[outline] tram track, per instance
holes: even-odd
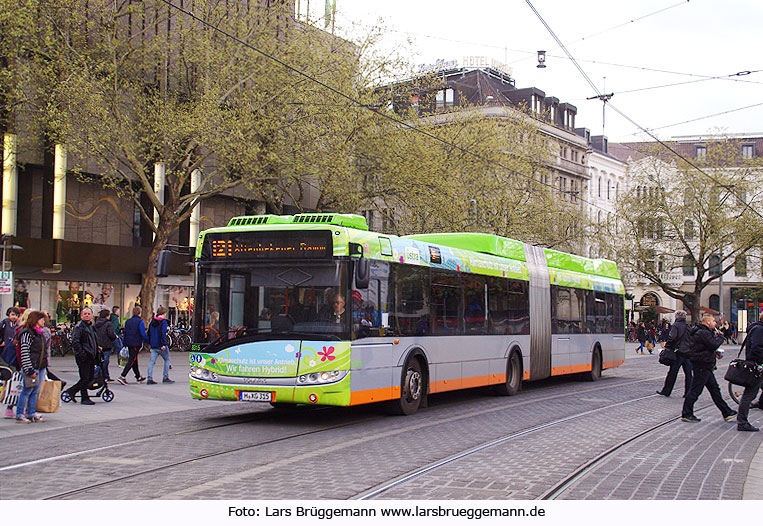
[[[515,432],[479,445],[437,461],[385,482],[354,496],[351,500],[370,500],[402,485],[406,484],[443,467],[485,450],[528,435],[549,429],[568,422],[636,402],[654,398],[659,395],[653,394],[616,403],[608,406],[582,412]],[[600,464],[608,459],[630,444],[654,432],[671,423],[678,421],[682,417],[678,416],[666,419],[621,441],[582,465],[558,482],[536,499],[541,500],[554,500],[562,494],[577,481],[581,479]],[[713,407],[713,403],[697,408],[697,412]]]
[[[370,417],[285,435],[234,448],[227,448],[203,454],[195,454],[189,457],[133,472],[88,484],[69,490],[38,497],[47,500],[64,499],[84,495],[93,490],[116,485],[137,478],[151,476],[190,464],[248,450],[329,432],[343,428],[362,427],[372,422],[388,418],[381,414]],[[99,453],[142,444],[159,439],[191,435],[217,429],[254,423],[282,418],[288,413],[257,414],[254,418],[239,418],[235,421],[183,430],[170,433],[158,433],[115,444],[92,448],[2,467],[0,471],[8,471],[38,464],[50,463]],[[455,415],[398,427],[384,434],[389,436],[397,435],[418,429],[432,427],[492,413],[496,413],[530,404],[559,400],[570,396],[566,391],[523,400],[512,397],[509,403],[474,411],[471,403],[464,404],[463,400],[437,404],[435,408],[440,409],[457,406],[463,410]],[[605,382],[576,392],[577,396],[644,383],[651,382],[660,377],[650,377],[623,381]],[[591,413],[587,411],[582,413],[539,426],[532,430],[526,430],[519,433],[524,434]],[[543,387],[528,392],[542,395],[542,391],[558,388],[557,384]],[[311,413],[329,411],[334,408],[314,408]],[[264,471],[274,469],[267,466],[256,468]],[[482,447],[472,448],[476,450],[491,447],[488,443]],[[370,437],[362,440],[370,441],[379,437]],[[632,403],[632,399],[619,403]],[[607,407],[591,410],[602,411]],[[484,402],[484,397],[478,400]],[[498,441],[508,440],[503,438]]]

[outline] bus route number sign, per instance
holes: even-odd
[[[212,260],[234,259],[239,260],[274,259],[282,258],[295,259],[326,258],[333,255],[333,243],[330,231],[266,231],[264,232],[217,233],[207,235],[205,242],[208,249],[207,253]]]

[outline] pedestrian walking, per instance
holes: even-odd
[[[55,374],[53,372],[50,367],[51,361],[51,349],[52,331],[50,327],[52,323],[52,319],[49,313],[45,311],[42,311],[46,318],[47,323],[43,326],[41,334],[43,341],[48,363],[49,364],[46,370],[46,378],[50,380],[61,382],[61,390],[66,386],[67,382],[61,379]]]
[[[121,329],[121,325],[120,306],[113,306],[109,318],[112,324],[114,332],[118,338],[114,343],[113,348],[115,352],[119,352],[122,348],[123,344],[122,340],[120,336]]]
[[[133,316],[125,323],[124,330],[124,345],[129,349],[129,356],[126,364],[118,380],[119,384],[127,385],[126,375],[132,369],[137,382],[142,382],[147,379],[140,375],[138,363],[138,354],[144,343],[149,343],[148,337],[146,333],[145,324],[141,318],[142,308],[136,305],[132,310]]]
[[[71,386],[67,391],[72,401],[75,401],[74,395],[79,391],[81,394],[81,399],[80,403],[83,405],[94,405],[94,402],[89,398],[88,389],[93,380],[96,360],[97,346],[97,341],[93,326],[93,315],[91,307],[84,307],[80,313],[80,322],[75,325],[72,334],[72,345],[79,374],[78,382]]]
[[[106,382],[112,382],[109,372],[109,360],[117,337],[113,329],[113,325],[109,318],[111,312],[107,309],[102,309],[99,313],[98,317],[95,322],[94,329],[95,331],[97,344],[103,354],[103,366],[104,378]]]
[[[675,311],[675,320],[672,326],[669,330],[665,340],[665,349],[676,351],[676,360],[670,367],[661,390],[656,393],[666,397],[671,395],[679,370],[683,369],[685,377],[684,399],[690,391],[693,377],[691,361],[683,356],[689,348],[690,344],[688,333],[688,327],[686,321],[686,312],[682,310]],[[666,326],[670,325],[666,322]]]
[[[19,364],[24,376],[23,387],[18,399],[15,418],[16,423],[38,423],[44,420],[36,413],[37,400],[41,383],[45,376],[45,372],[48,363],[42,335],[42,329],[47,323],[45,315],[40,311],[35,310],[30,312],[19,334]]]
[[[168,322],[164,317],[166,311],[166,307],[160,306],[157,310],[156,316],[154,317],[149,325],[148,335],[151,348],[151,354],[148,367],[147,380],[147,385],[152,385],[158,383],[153,380],[152,374],[154,366],[159,355],[164,361],[163,378],[162,382],[168,384],[175,383],[169,378],[170,362],[170,352],[167,338]]]
[[[712,314],[705,314],[701,322],[689,329],[690,345],[688,357],[692,364],[693,376],[691,388],[684,401],[681,420],[685,422],[697,423],[701,420],[694,415],[693,406],[706,386],[713,401],[721,412],[725,421],[733,421],[737,412],[731,409],[724,400],[714,373],[716,366],[716,359],[722,357],[722,351],[717,351],[723,341],[723,337],[717,329],[717,324]]]
[[[664,344],[667,342],[671,329],[671,325],[669,322],[665,321],[663,325],[662,329],[660,333],[660,341]],[[684,322],[685,320],[685,314],[684,316]]]
[[[761,313],[759,320],[748,326],[746,341],[742,344],[745,349],[745,359],[753,362],[760,367],[763,363],[763,313]],[[737,416],[737,429],[740,431],[747,431],[756,432],[760,430],[749,423],[748,418],[749,410],[752,400],[756,397],[758,392],[763,384],[763,378],[759,378],[754,385],[745,388],[739,404],[739,408]]]
[[[636,353],[644,354],[644,347],[647,340],[647,330],[644,322],[640,322],[636,330],[636,336],[638,341],[639,341],[640,346],[636,349]]]

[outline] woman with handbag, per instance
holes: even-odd
[[[28,316],[19,335],[20,347],[20,367],[24,374],[23,387],[16,408],[16,423],[23,423],[42,422],[43,418],[36,414],[36,408],[39,391],[48,363],[42,335],[43,328],[47,322],[45,314],[40,311],[32,311]]]

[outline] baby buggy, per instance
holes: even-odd
[[[103,354],[101,350],[98,350],[96,354],[96,361],[93,378],[87,388],[90,391],[96,391],[90,396],[100,397],[106,402],[111,402],[114,398],[114,392],[109,389],[105,377],[103,369]],[[67,390],[62,390],[61,395],[61,400],[65,403],[71,402],[73,400],[73,396]]]

